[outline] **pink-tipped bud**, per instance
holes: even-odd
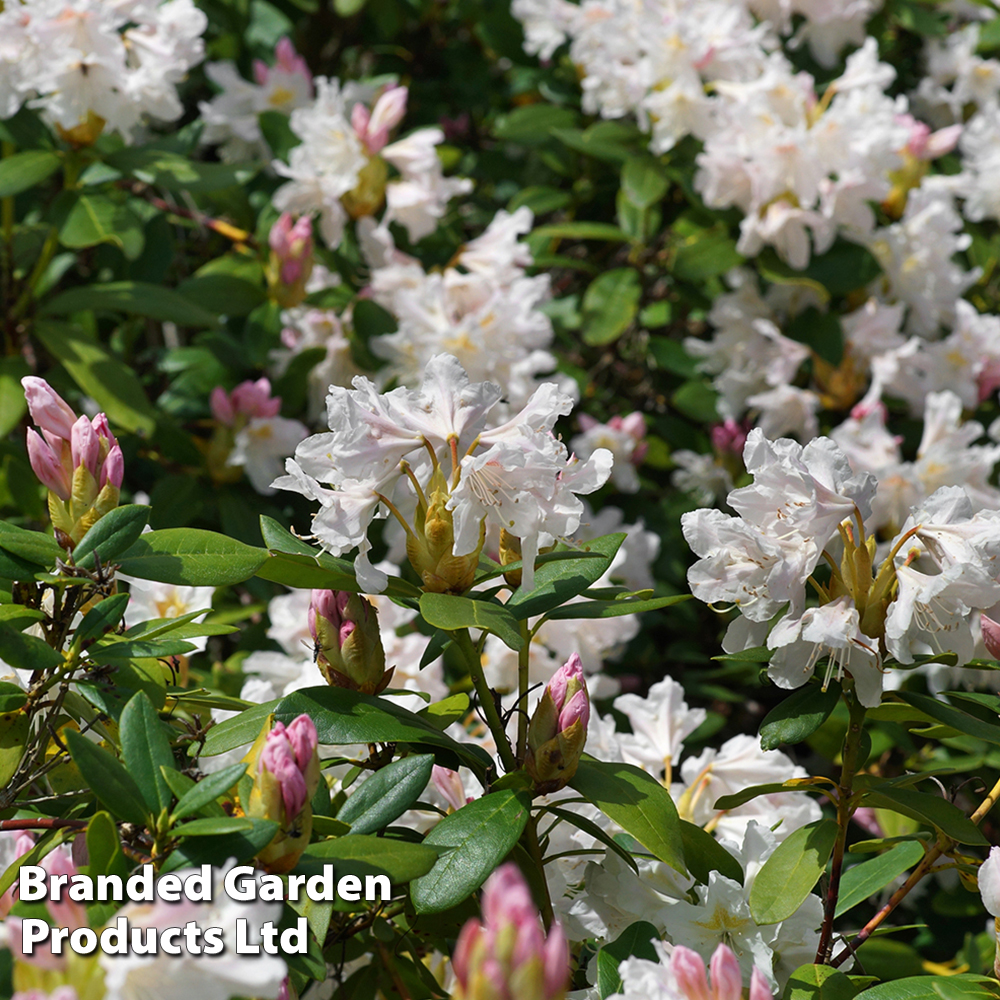
[[[284,872],[294,867],[309,841],[312,824],[311,800],[321,780],[317,732],[311,719],[306,715],[301,715],[287,726],[277,721],[269,731],[262,731],[250,758],[256,753],[253,788],[246,806],[246,814],[253,818],[261,818],[278,822],[279,829],[273,840],[258,856],[258,860],[274,872]]]
[[[110,483],[116,489],[120,489],[123,481],[124,473],[124,458],[120,447],[117,442],[112,447],[101,466],[99,484],[101,488]]]
[[[370,155],[375,155],[387,144],[391,131],[401,122],[405,114],[408,97],[408,88],[404,86],[395,86],[384,91],[375,104],[370,114],[360,105],[355,106],[355,113],[360,106],[365,112],[356,119],[352,112],[352,124]]]
[[[100,439],[90,419],[82,415],[73,425],[71,433],[71,451],[73,468],[85,467],[96,480],[98,473],[101,450]]]
[[[280,397],[271,396],[271,384],[265,376],[255,381],[248,380],[238,385],[232,392],[230,396],[230,401],[235,413],[244,415],[249,418],[268,418],[276,416],[280,411],[282,401]]]
[[[41,483],[63,501],[69,500],[71,494],[72,482],[70,473],[50,447],[34,429],[28,428],[26,442],[29,460],[32,469]]]
[[[980,618],[981,631],[984,643],[989,654],[995,659],[1000,660],[1000,624],[984,614]]]
[[[77,419],[74,412],[58,393],[53,390],[44,379],[33,376],[26,376],[21,380],[31,418],[37,427],[61,439],[69,440],[73,425]]]
[[[685,1000],[713,1000],[709,990],[705,964],[701,957],[694,951],[683,946],[676,946],[670,958],[670,967],[678,986]]]
[[[220,423],[230,427],[234,423],[235,413],[229,395],[222,386],[215,386],[210,395],[210,405],[213,418]]]
[[[317,663],[331,685],[359,690],[365,693],[378,693],[386,687],[392,675],[392,670],[385,671],[385,656],[379,629],[376,607],[358,594],[325,590],[313,590],[308,615],[309,629],[315,643]]]
[[[453,995],[457,1000],[561,1000],[565,997],[570,974],[568,945],[559,924],[554,925],[546,937],[528,887],[516,864],[506,863],[496,870],[487,881],[482,896],[483,921],[472,919],[465,924],[459,936],[453,959],[457,982]]]
[[[275,60],[277,68],[289,75],[297,75],[309,82],[311,92],[312,76],[304,57],[298,54],[291,40],[287,37],[283,37],[277,43],[275,49]]]
[[[910,132],[905,152],[917,160],[930,161],[944,155],[954,149],[958,142],[963,128],[961,124],[951,126],[932,132],[929,126],[907,114],[898,115],[896,120],[909,128]]]
[[[525,768],[534,780],[538,793],[549,793],[565,786],[575,773],[585,744],[590,714],[589,697],[579,655],[574,653],[549,681],[528,725],[528,742],[525,758]]]
[[[985,402],[1000,386],[1000,359],[993,359],[985,363],[977,378],[977,383],[979,402]]]
[[[714,1000],[741,1000],[742,988],[742,974],[736,956],[728,946],[720,943],[713,954],[710,963],[711,983],[712,993]]]
[[[281,981],[277,1000],[297,1000],[298,996],[288,977]]]
[[[281,215],[272,227],[269,236],[269,246],[277,257],[279,277],[282,283],[289,286],[304,283],[312,266],[313,243],[311,218],[305,215],[294,221],[291,213],[286,212]]]
[[[432,770],[432,782],[451,807],[456,811],[472,799],[467,797],[460,775],[455,771],[435,764]]]
[[[751,975],[751,984],[749,994],[749,1000],[774,1000],[774,996],[770,987],[763,973],[755,966]]]
[[[713,446],[720,454],[742,455],[748,433],[748,427],[730,418],[723,422],[712,427],[710,433]]]

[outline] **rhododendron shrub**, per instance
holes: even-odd
[[[296,999],[373,1000],[878,1000],[1000,997],[1000,672],[1000,195],[1000,18],[990,3],[847,0],[6,0],[0,17],[0,1000]],[[49,880],[150,873],[159,888],[195,873],[212,891],[199,900],[34,898],[26,865]],[[327,875],[373,882],[373,898],[310,899],[295,889]],[[54,945],[118,932],[128,930],[125,954]],[[214,928],[228,946],[216,953],[190,928]],[[261,950],[236,954],[237,934]]]

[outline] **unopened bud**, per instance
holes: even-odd
[[[271,228],[268,241],[271,251],[268,273],[269,290],[272,298],[284,308],[291,308],[300,304],[307,297],[305,288],[313,267],[313,243],[311,219],[306,215],[293,222],[292,214],[286,212],[281,215]]]
[[[35,425],[41,430],[62,439],[70,439],[72,428],[77,418],[71,407],[48,384],[44,379],[32,375],[22,378],[22,385],[31,418]]]
[[[454,555],[454,531],[453,512],[446,507],[450,497],[445,479],[440,469],[436,469],[428,484],[426,496],[419,499],[414,519],[413,530],[407,532],[406,548],[408,559],[422,581],[424,590],[429,592],[463,594],[472,587],[485,535],[485,522],[480,533],[480,543],[472,552],[461,556]]]
[[[980,618],[981,632],[984,644],[989,654],[995,659],[1000,660],[1000,624],[982,613]]]
[[[452,995],[457,1000],[564,1000],[570,976],[568,944],[559,923],[554,924],[546,937],[526,882],[515,864],[507,863],[496,870],[485,883],[482,901],[483,921],[471,919],[463,927],[456,945],[453,962],[457,983]]]
[[[562,788],[575,774],[586,740],[590,711],[590,703],[579,655],[574,653],[549,681],[529,723],[525,767],[535,782],[537,794],[546,794]]]
[[[720,943],[713,954],[710,963],[711,981],[714,997],[718,1000],[741,1000],[742,990],[742,975],[738,961],[732,950],[724,944]]]
[[[279,721],[265,734],[262,747],[258,739],[253,789],[245,810],[249,817],[273,820],[279,824],[279,830],[269,845],[258,854],[258,860],[272,872],[281,873],[293,868],[308,845],[312,826],[311,800],[321,780],[317,732],[311,719],[303,713],[286,727]]]
[[[387,686],[394,671],[385,669],[385,659],[375,606],[362,596],[345,591],[313,590],[308,617],[309,628],[315,644],[317,663],[329,684],[376,695]]]

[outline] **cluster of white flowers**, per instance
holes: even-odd
[[[190,68],[203,60],[204,48],[201,36],[209,23],[205,14],[190,0],[14,0],[0,9],[0,118],[10,118],[24,103],[40,109],[44,118],[69,140],[83,145],[93,142],[103,129],[117,132],[127,141],[146,115],[166,122],[178,119],[183,110],[176,91]]]

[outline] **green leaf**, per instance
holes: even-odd
[[[118,507],[104,515],[91,527],[73,550],[74,564],[86,568],[95,568],[95,552],[102,565],[106,566],[127,549],[139,538],[149,519],[151,508],[146,505],[131,504]]]
[[[451,631],[467,628],[474,628],[488,631],[496,635],[512,650],[520,650],[524,643],[517,621],[511,611],[503,605],[452,595],[427,592],[422,594],[419,600],[420,613],[430,626]]]
[[[146,825],[147,817],[142,792],[120,762],[113,756],[77,732],[66,729],[63,734],[73,759],[87,784],[104,806],[114,815],[123,820],[141,826]]]
[[[175,821],[196,813],[228,792],[245,775],[248,764],[240,762],[208,775],[195,784],[181,795],[171,815]]]
[[[580,221],[541,226],[533,230],[530,236],[539,238],[552,239],[597,240],[615,242],[629,242],[629,237],[618,227],[605,223]]]
[[[277,720],[287,724],[303,713],[308,714],[316,725],[320,743],[333,745],[379,743],[405,743],[439,747],[458,756],[479,775],[493,760],[475,744],[457,742],[426,719],[395,704],[392,700],[351,691],[323,686],[299,690],[280,700],[273,710]],[[249,739],[256,739],[256,730]],[[263,721],[257,724],[258,732]]]
[[[808,964],[800,967],[791,974],[781,1000],[852,1000],[858,991],[849,977],[829,966]]]
[[[353,874],[362,877],[366,875],[387,874],[393,884],[405,884],[430,872],[439,858],[439,852],[424,844],[353,833],[310,845],[305,857],[322,859],[325,863],[333,861],[336,875]]]
[[[251,819],[251,828],[240,832],[210,836],[195,836],[184,839],[167,858],[161,869],[161,874],[187,867],[197,867],[204,863],[218,864],[218,858],[235,858],[239,864],[254,857],[272,841],[278,830],[278,823],[269,820]]]
[[[588,287],[583,298],[583,338],[586,343],[595,346],[602,346],[614,342],[626,331],[635,318],[642,293],[638,272],[632,268],[617,268],[601,273]]]
[[[29,735],[30,721],[28,714],[20,710],[0,713],[0,787],[6,786],[16,772],[23,756]]]
[[[27,695],[26,691],[17,685],[11,682],[2,681],[0,684],[0,715],[15,712],[23,707],[27,701]]]
[[[622,991],[623,982],[617,971],[621,963],[632,956],[650,961],[658,961],[658,956],[652,942],[660,939],[661,935],[655,926],[645,921],[637,921],[626,928],[617,939],[601,948],[597,955],[598,989],[602,999]]]
[[[188,301],[214,315],[237,316],[246,316],[266,301],[266,292],[261,285],[234,274],[215,273],[197,275],[180,283],[177,288],[178,293]]]
[[[671,270],[675,278],[683,281],[699,284],[710,278],[723,274],[743,263],[744,259],[736,250],[736,243],[729,235],[727,227],[721,223],[710,228],[701,230],[688,237],[675,248]]]
[[[36,565],[48,569],[53,567],[57,559],[63,556],[64,552],[52,536],[39,532],[24,529],[0,520],[0,548]]]
[[[552,128],[551,132],[554,137],[570,148],[585,155],[609,162],[623,163],[632,153],[639,134],[635,126],[624,122],[605,121],[596,123],[585,130],[570,128]]]
[[[700,827],[681,819],[680,828],[685,863],[691,875],[701,884],[708,884],[710,872],[716,871],[742,885],[745,877],[742,867],[735,857],[720,844],[715,838]]]
[[[119,722],[119,731],[124,762],[131,776],[137,781],[145,801],[154,816],[170,805],[172,794],[161,772],[161,767],[174,768],[174,759],[169,740],[164,731],[157,712],[147,695],[140,690],[128,702],[122,712]]]
[[[191,193],[201,193],[221,190],[226,188],[245,185],[257,172],[257,167],[252,164],[205,163],[191,160],[178,154],[156,149],[130,147],[109,155],[106,162],[123,173],[129,174],[150,185],[172,191]]]
[[[668,180],[659,161],[652,156],[637,156],[627,160],[622,170],[621,180],[622,190],[629,201],[639,209],[646,209],[660,202],[666,194],[669,184]]]
[[[917,976],[881,983],[858,994],[855,1000],[951,1000],[951,996],[970,1000],[993,1000],[997,995],[989,986],[991,981],[982,975],[960,974],[952,976]]]
[[[762,925],[774,924],[787,919],[801,906],[823,873],[833,850],[838,831],[837,823],[830,819],[822,819],[797,829],[779,845],[761,868],[753,882],[749,898],[751,913],[756,923]]]
[[[86,832],[86,840],[88,855],[88,873],[92,876],[104,874],[118,874],[123,876],[128,874],[129,866],[121,849],[117,827],[109,813],[105,811],[99,811],[89,821]]]
[[[94,399],[115,426],[147,436],[153,433],[157,419],[157,412],[150,403],[135,373],[107,350],[76,327],[69,324],[38,321],[32,329],[51,354],[58,359],[81,389]]]
[[[675,595],[644,599],[592,600],[571,603],[555,609],[546,615],[549,620],[564,620],[609,618],[641,613],[671,606],[692,599],[692,594]]]
[[[809,306],[784,327],[786,335],[812,349],[820,358],[835,366],[839,365],[843,357],[844,341],[840,320],[837,314],[830,312],[822,312],[814,306]]]
[[[195,304],[173,289],[140,281],[118,281],[83,285],[63,292],[46,302],[42,309],[42,315],[57,316],[87,310],[133,313],[161,321],[174,322],[181,326],[212,327],[219,325],[217,316]]]
[[[220,587],[242,582],[253,576],[267,558],[266,550],[237,541],[219,533],[194,528],[169,528],[144,534],[118,559],[122,573],[142,579],[179,585]]]
[[[989,842],[975,824],[955,805],[935,795],[881,784],[863,793],[862,803],[875,808],[890,809],[923,822],[941,831],[959,843],[976,846],[988,846]]]
[[[835,917],[839,917],[861,902],[868,900],[898,876],[920,862],[925,853],[923,845],[917,841],[907,841],[899,844],[877,857],[847,869],[842,876]]]
[[[496,138],[521,145],[532,146],[542,145],[552,140],[551,132],[553,128],[566,128],[575,125],[577,114],[570,108],[553,105],[545,102],[515,108],[499,118],[492,132]]]
[[[828,252],[822,255],[812,257],[808,266],[801,273],[825,288],[831,296],[846,295],[873,282],[882,272],[877,260],[869,250],[862,246],[839,238]]]
[[[719,420],[717,405],[718,393],[708,382],[700,378],[685,381],[673,394],[670,401],[676,409],[685,416],[697,422],[709,423]]]
[[[127,660],[176,656],[186,654],[195,650],[195,645],[183,640],[131,640],[109,635],[88,649],[88,654],[95,663],[120,663]]]
[[[171,829],[171,835],[177,838],[215,836],[240,833],[244,834],[253,831],[253,822],[250,818],[231,816],[199,818],[179,825]]]
[[[0,621],[0,661],[14,668],[30,671],[41,670],[50,670],[64,663],[63,655],[36,636],[25,634]]]
[[[0,439],[5,438],[16,427],[27,412],[26,397],[20,382],[23,377],[31,374],[31,370],[23,358],[16,356],[0,359]]]
[[[527,592],[522,585],[515,591],[504,606],[516,619],[523,620],[552,611],[583,592],[607,571],[615,555],[626,537],[624,533],[615,533],[584,543],[575,551],[588,557],[546,562],[536,568],[533,590]]]
[[[968,736],[996,745],[1000,745],[1000,725],[989,723],[933,697],[913,692],[902,692],[898,695],[909,704],[931,718]],[[0,544],[4,544],[1,537]]]
[[[820,684],[807,684],[793,693],[767,714],[760,727],[760,741],[762,750],[770,751],[783,744],[794,745],[803,741],[820,727],[830,715],[838,703],[840,692],[839,685],[831,684],[825,692]]]
[[[432,869],[411,884],[411,899],[418,914],[440,912],[458,904],[479,888],[517,843],[530,815],[530,797],[528,793],[504,789],[485,796],[464,806],[441,821],[430,832],[423,842],[428,846],[453,848],[437,860]]]
[[[678,814],[669,792],[649,774],[634,766],[622,763],[600,761],[585,757],[579,764],[570,786],[642,844],[650,853],[682,874],[687,874],[684,861],[683,843]]]
[[[52,151],[30,150],[4,157],[0,162],[0,198],[14,196],[44,181],[61,166],[61,157]]]
[[[406,757],[378,770],[354,791],[336,815],[337,819],[350,825],[352,833],[359,834],[374,833],[395,820],[415,803],[430,779],[434,762],[434,755],[416,755]]]
[[[113,243],[124,251],[128,245],[130,260],[135,248],[141,249],[141,236],[142,222],[121,199],[104,193],[88,191],[67,191],[57,200],[55,212],[61,217],[57,222],[59,229],[59,239],[62,245],[71,250],[83,249],[103,243]],[[85,291],[86,285],[78,291]]]
[[[116,627],[121,620],[128,605],[130,599],[128,594],[116,594],[99,602],[90,609],[74,632],[74,643],[82,644],[92,639],[100,637]]]

